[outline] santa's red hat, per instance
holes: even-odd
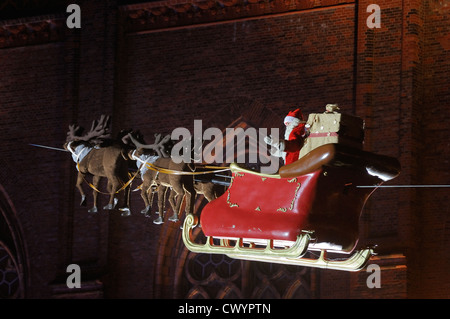
[[[299,108],[293,111],[290,111],[284,120],[285,125],[289,124],[287,123],[295,122],[298,124],[302,121],[304,120],[303,115],[300,109]]]

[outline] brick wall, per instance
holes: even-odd
[[[192,128],[194,119],[210,119],[219,111],[229,109],[242,98],[252,101],[256,101],[280,114],[280,118],[295,106],[302,106],[307,114],[316,110],[322,110],[325,104],[331,101],[339,103],[352,112],[354,47],[354,29],[352,23],[341,23],[340,19],[354,19],[354,6],[348,5],[336,8],[285,14],[264,19],[256,19],[218,23],[161,32],[145,32],[126,34],[123,41],[124,51],[120,62],[123,78],[120,82],[124,112],[121,117],[141,128],[146,136],[154,132],[169,131],[178,126]],[[161,117],[170,120],[160,121]]]
[[[449,20],[450,8],[441,1],[428,1],[423,4],[422,8],[423,23],[420,61],[421,65],[420,87],[417,87],[418,102],[423,101],[417,112],[417,145],[417,182],[421,184],[449,184],[450,176],[448,169],[449,147],[446,136],[448,132],[448,125],[450,118],[450,113],[448,109],[450,94],[447,75],[450,70],[449,49]],[[416,193],[418,206],[415,211],[415,225],[421,225],[415,227],[414,237],[412,240],[416,243],[413,260],[419,265],[410,277],[411,295],[415,297],[426,298],[449,298],[450,281],[448,271],[450,258],[449,237],[449,209],[445,202],[449,200],[448,188],[418,190]]]
[[[0,50],[0,58],[2,62],[2,81],[0,85],[0,95],[2,95],[0,124],[2,152],[1,159],[1,183],[9,195],[17,210],[18,218],[22,223],[29,256],[33,283],[38,291],[48,285],[48,279],[56,272],[57,260],[55,253],[58,249],[58,220],[66,205],[61,199],[65,176],[63,168],[66,154],[33,148],[28,143],[33,143],[61,147],[54,136],[64,136],[64,129],[61,125],[61,114],[65,111],[60,108],[64,103],[64,89],[58,84],[64,81],[64,65],[61,60],[63,53],[61,44],[47,44],[33,47],[23,47]]]

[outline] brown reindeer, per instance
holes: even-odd
[[[152,222],[158,224],[162,224],[165,211],[165,203],[168,191],[169,193],[169,202],[174,200],[174,196],[177,196],[176,192],[171,189],[171,187],[166,185],[159,180],[156,172],[147,171],[145,176],[146,184],[143,184],[142,194],[146,207],[141,212],[147,217],[151,217],[150,211],[155,193],[157,196],[157,204],[158,210],[155,212],[160,216]],[[194,201],[194,196],[201,194],[206,198],[208,202],[218,197],[220,195],[216,191],[216,185],[212,182],[198,181],[194,180],[194,187],[195,193],[191,200]],[[175,214],[168,218],[172,221],[179,221]],[[173,207],[172,202],[171,205]]]
[[[196,178],[194,178],[194,188],[196,192],[196,194],[201,194],[206,198],[208,202],[210,202],[220,196],[222,192],[220,192],[217,186],[213,180],[214,176],[211,176],[209,180],[199,180]]]
[[[142,167],[141,165],[146,164],[144,160],[148,160],[155,166],[154,170],[143,167],[142,174],[141,196],[145,204],[145,208],[141,211],[146,217],[150,217],[150,211],[153,201],[154,195],[157,194],[157,204],[158,210],[156,213],[160,216],[152,222],[156,224],[162,224],[165,207],[166,197],[169,191],[169,202],[175,213],[168,219],[174,221],[178,221],[179,211],[177,201],[182,199],[178,196],[182,192],[174,190],[167,174],[158,171],[158,168],[166,168],[171,167],[175,174],[181,172],[189,173],[181,178],[181,175],[171,181],[182,182],[191,189],[191,182],[195,192],[190,194],[192,207],[194,203],[194,199],[197,194],[202,194],[209,202],[221,195],[220,187],[213,180],[219,178],[213,174],[202,174],[211,171],[204,168],[200,165],[196,166],[192,165],[171,165],[167,147],[161,146],[165,141],[160,139],[160,135],[155,135],[155,144],[147,145],[142,144],[143,142],[134,141],[135,146],[139,148],[154,149],[159,155],[152,154],[146,151],[142,157],[137,159],[138,167]],[[166,141],[170,136],[165,136]],[[201,172],[201,175],[194,174]],[[190,204],[188,203],[186,207],[188,208]],[[195,171],[192,175],[189,174]],[[159,159],[164,158],[164,160]]]
[[[185,197],[186,203],[185,209],[186,213],[192,213],[193,209],[195,192],[192,175],[177,174],[177,172],[187,172],[191,171],[190,165],[186,163],[175,163],[169,156],[163,145],[170,140],[170,134],[161,140],[160,135],[156,135],[156,143],[147,145],[140,142],[131,135],[129,136],[137,148],[132,157],[147,167],[148,164],[152,165],[154,169],[146,169],[142,175],[143,183],[141,190],[141,196],[143,199],[146,207],[141,212],[147,214],[150,209],[152,199],[153,199],[152,189],[157,187],[159,213],[160,217],[154,223],[161,223],[163,215],[165,196],[169,188],[171,189],[169,197],[169,202],[173,210],[173,215],[168,219],[174,222],[178,221],[182,202]],[[148,160],[148,156],[153,156],[153,158]],[[162,168],[161,172],[158,168]]]
[[[76,186],[82,196],[81,205],[86,205],[86,197],[83,189],[82,184],[88,174],[93,176],[93,186],[97,188],[102,177],[107,177],[110,196],[109,203],[103,208],[109,210],[114,209],[115,203],[115,195],[120,192],[122,193],[119,202],[119,210],[123,211],[121,215],[126,216],[130,215],[129,200],[130,185],[126,185],[129,180],[128,175],[128,161],[123,143],[113,140],[109,128],[109,116],[102,115],[99,121],[93,121],[91,129],[87,134],[83,135],[83,130],[80,126],[70,125],[69,130],[64,148],[70,151],[73,159],[77,164],[78,173]],[[89,210],[92,212],[97,212],[97,191],[94,189],[94,206]]]

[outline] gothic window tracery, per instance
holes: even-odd
[[[16,299],[25,297],[25,255],[23,245],[21,232],[12,203],[3,187],[0,184],[0,299]]]
[[[0,299],[9,299],[18,298],[22,296],[21,285],[20,270],[18,266],[17,262],[15,258],[7,246],[0,240]]]

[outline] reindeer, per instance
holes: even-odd
[[[144,182],[141,188],[141,195],[145,204],[145,208],[141,211],[146,217],[150,217],[150,211],[155,192],[157,195],[157,205],[158,209],[156,212],[159,216],[156,220],[152,221],[156,224],[163,224],[163,216],[165,212],[165,203],[168,191],[173,198],[177,194],[168,186],[161,183],[159,179],[159,174],[157,171],[147,170],[145,173],[143,178]],[[195,193],[194,195],[202,194],[207,200],[209,202],[216,198],[221,194],[213,181],[201,180],[194,178],[193,182]],[[173,216],[168,219],[170,220],[174,220]]]
[[[209,177],[211,178],[203,179],[199,180],[201,179],[194,178],[194,188],[196,192],[196,194],[201,194],[206,198],[208,202],[210,202],[215,199],[222,194],[221,193],[218,189],[217,190],[216,184],[212,181],[214,178],[213,174],[207,174],[212,176]]]
[[[216,184],[212,180],[218,178],[213,174],[207,174],[195,175],[195,172],[191,176],[192,171],[200,172],[208,172],[209,170],[201,166],[187,165],[176,165],[169,159],[168,150],[171,146],[163,146],[170,139],[170,135],[161,140],[160,134],[155,134],[155,143],[150,145],[145,145],[140,141],[132,140],[136,147],[143,149],[154,150],[153,154],[149,151],[145,151],[145,155],[140,155],[143,157],[137,159],[138,167],[141,167],[143,183],[141,187],[141,195],[145,204],[145,208],[141,211],[146,217],[150,217],[150,210],[153,200],[154,194],[157,193],[158,218],[152,222],[156,224],[162,224],[166,197],[169,191],[169,201],[175,213],[168,219],[172,221],[178,221],[179,210],[178,205],[176,200],[181,200],[179,191],[174,190],[171,183],[167,182],[168,176],[157,169],[158,168],[170,168],[176,174],[187,172],[183,177],[172,178],[177,182],[183,181],[192,191],[192,184],[195,192],[190,194],[190,202],[186,206],[187,210],[191,204],[193,209],[195,194],[202,194],[209,202],[218,197],[221,193]],[[153,170],[145,168],[146,160],[153,164],[157,168]],[[163,157],[165,160],[158,160]],[[194,147],[191,151],[195,152]],[[136,159],[136,154],[133,158]]]
[[[156,180],[158,173],[153,170],[148,170],[147,163],[152,163],[161,157],[169,157],[167,152],[168,150],[166,143],[170,140],[170,136],[167,136],[161,140],[161,134],[155,134],[155,143],[150,145],[146,145],[141,135],[135,135],[133,138],[131,134],[127,134],[126,138],[137,147],[146,146],[146,151],[142,150],[136,154],[137,149],[132,152],[129,152],[129,158],[136,161],[137,167],[141,175],[143,182],[140,187],[141,191],[141,196],[146,207],[140,212],[147,217],[149,217],[148,213],[151,207],[153,200],[153,195],[155,192],[164,190],[159,197],[161,200],[165,198],[165,192],[168,188],[161,185],[157,185]],[[164,206],[160,202],[159,207]]]
[[[119,201],[119,210],[123,211],[121,215],[126,216],[130,215],[129,200],[130,185],[127,185],[128,179],[128,158],[123,144],[112,139],[109,129],[109,116],[102,115],[99,121],[94,120],[90,131],[83,136],[83,130],[80,126],[70,125],[66,141],[64,148],[70,151],[73,159],[77,164],[78,173],[76,186],[81,195],[81,205],[86,205],[86,196],[82,186],[85,176],[89,174],[93,176],[93,186],[97,188],[102,177],[108,178],[108,186],[110,193],[109,203],[103,208],[107,210],[112,210],[115,206],[115,195],[119,190],[123,190],[122,201]],[[97,212],[97,190],[93,191],[94,205],[89,211],[94,213]]]
[[[155,134],[155,144],[143,144],[131,135],[130,138],[137,148],[131,156],[139,161],[144,165],[150,164],[157,168],[162,168],[162,171],[154,170],[150,169],[146,170],[142,176],[143,182],[141,189],[141,196],[143,199],[146,207],[141,212],[147,215],[153,198],[152,190],[156,185],[158,196],[159,218],[153,222],[158,224],[162,223],[166,191],[170,188],[169,202],[173,210],[173,214],[168,220],[175,222],[179,220],[180,211],[183,198],[187,199],[185,210],[187,214],[193,212],[194,200],[195,192],[193,179],[191,175],[177,174],[177,172],[188,172],[193,170],[188,163],[175,163],[170,157],[164,144],[170,141],[170,135],[165,136],[162,140],[160,135]],[[146,156],[153,156],[153,158],[147,161],[143,159]]]
[[[178,194],[170,187],[160,181],[158,176],[158,172],[152,171],[147,171],[145,177],[146,183],[141,186],[143,186],[141,195],[144,200],[146,207],[141,211],[146,217],[150,217],[150,210],[155,192],[157,195],[157,204],[158,210],[155,212],[160,216],[152,222],[158,224],[163,224],[163,216],[165,212],[165,203],[167,196],[168,191],[169,193],[169,203]],[[207,200],[209,202],[218,197],[221,193],[216,192],[216,186],[213,182],[199,181],[194,179],[194,188],[195,192],[190,200],[193,201],[196,194],[202,194]],[[179,220],[174,214],[168,219],[175,222]]]

